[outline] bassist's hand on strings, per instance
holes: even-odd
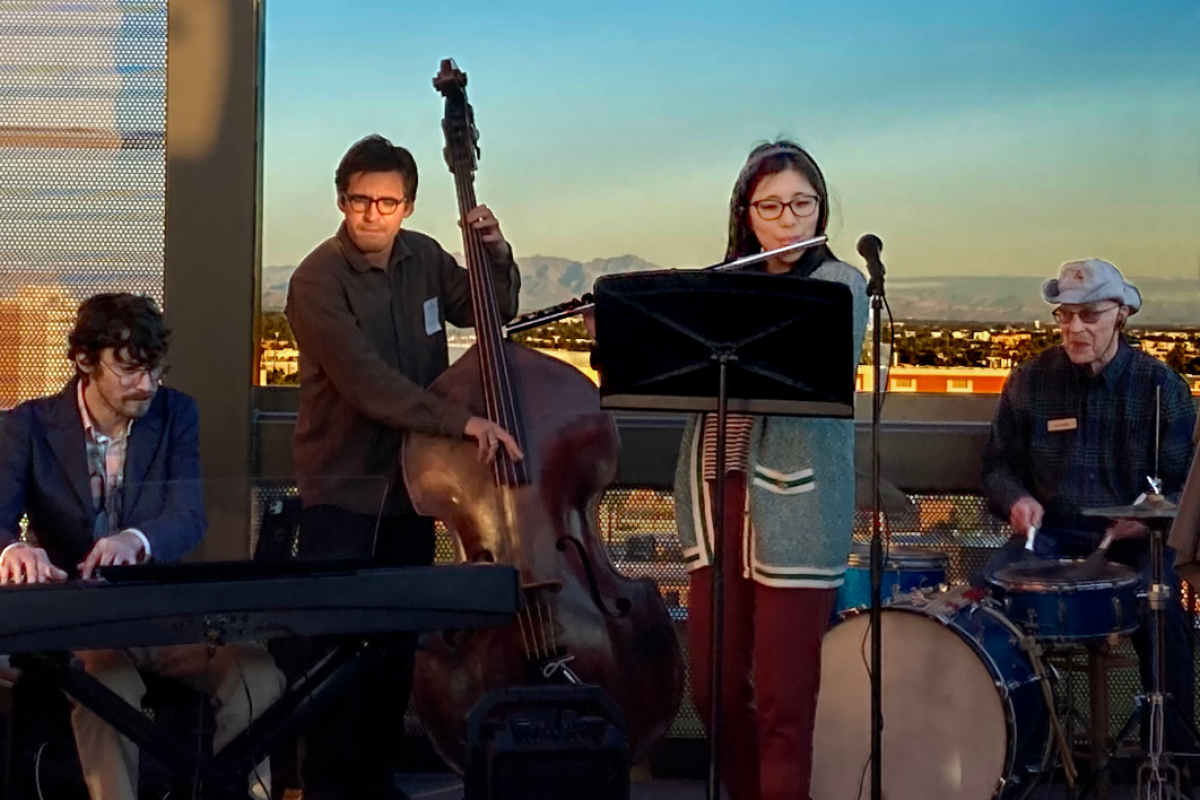
[[[464,430],[464,435],[477,440],[479,447],[479,456],[481,463],[491,463],[495,458],[499,445],[503,444],[512,461],[519,461],[524,457],[514,438],[500,426],[488,419],[474,416],[468,420]]]
[[[481,240],[487,250],[489,256],[494,263],[506,263],[511,261],[512,255],[511,247],[501,231],[499,222],[492,211],[485,205],[481,204],[467,213],[467,221],[480,235]]]

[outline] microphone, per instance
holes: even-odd
[[[857,251],[866,261],[869,277],[867,294],[871,296],[882,296],[884,279],[885,269],[880,257],[883,246],[881,239],[873,234],[864,234],[858,241],[856,247]]]

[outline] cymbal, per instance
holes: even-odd
[[[889,514],[916,513],[917,509],[907,495],[893,484],[881,479],[880,484],[880,491],[883,510]],[[870,511],[874,506],[871,475],[860,471],[855,471],[855,499],[857,508]]]
[[[1174,519],[1178,513],[1178,506],[1160,496],[1148,496],[1144,502],[1123,506],[1116,506],[1085,509],[1081,512],[1084,516],[1103,517],[1113,519]]]

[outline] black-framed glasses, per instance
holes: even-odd
[[[348,195],[342,194],[343,199],[355,212],[366,213],[371,206],[375,206],[379,214],[386,216],[393,214],[403,202],[403,198],[384,197],[374,198],[363,195]]]
[[[162,363],[154,365],[126,365],[118,362],[111,364],[100,358],[100,364],[108,369],[119,381],[123,385],[134,385],[140,382],[143,376],[148,376],[152,383],[158,383],[169,370],[169,365]]]
[[[1098,309],[1094,308],[1087,308],[1077,311],[1058,307],[1053,310],[1052,314],[1057,323],[1064,326],[1069,325],[1076,316],[1085,324],[1094,324],[1110,311],[1119,308],[1119,304]]]
[[[796,218],[802,218],[810,216],[816,211],[819,201],[818,197],[811,195],[799,195],[786,203],[776,199],[767,199],[756,201],[750,204],[763,220],[771,221],[781,218],[784,207],[789,207]]]

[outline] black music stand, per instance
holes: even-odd
[[[658,271],[599,278],[595,285],[597,357],[599,363],[601,403],[604,408],[656,411],[716,412],[718,416],[717,463],[724,465],[726,446],[726,412],[853,419],[855,384],[852,293],[840,283],[752,272]],[[724,534],[724,468],[718,469],[714,505],[715,539],[711,562],[713,570],[708,799],[720,798],[721,658],[723,627],[723,578],[720,559]]]

